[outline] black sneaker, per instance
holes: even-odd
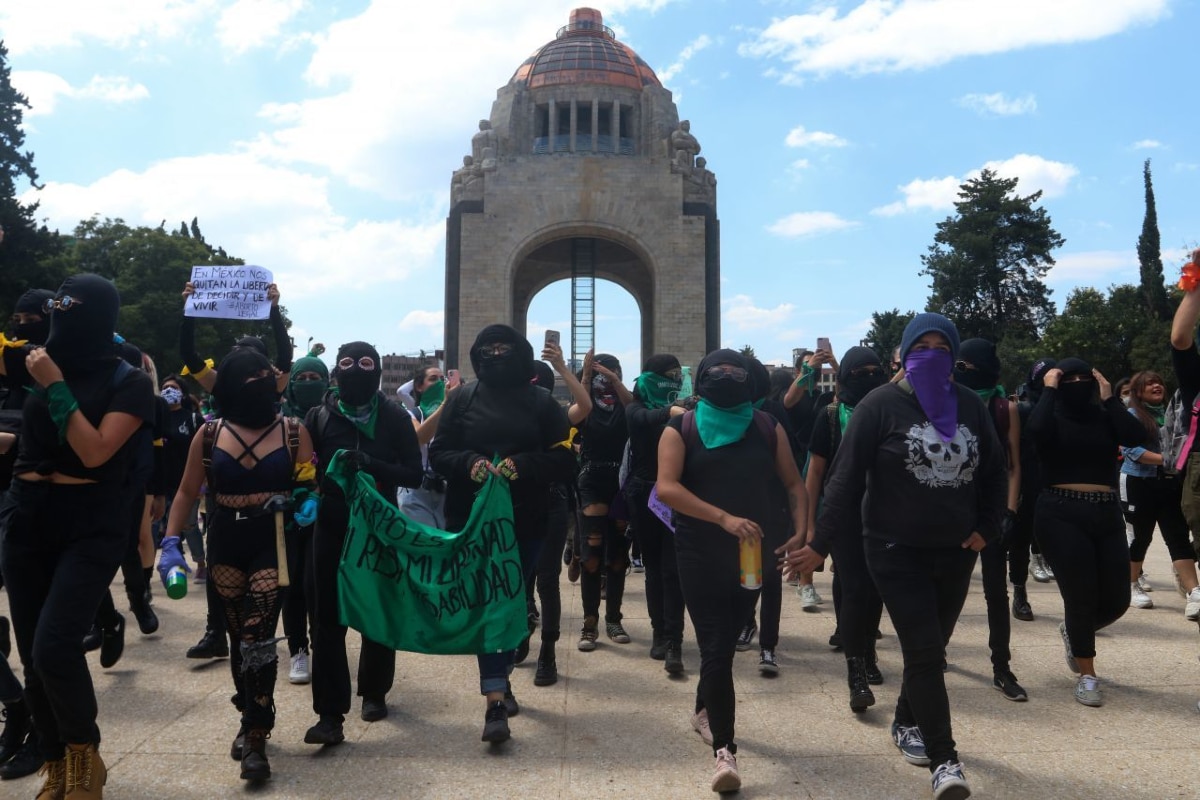
[[[665,659],[668,644],[667,640],[655,632],[649,654],[651,659],[660,661]]]
[[[1015,618],[1022,621],[1034,621],[1034,616],[1030,603],[1028,601],[1026,589],[1025,585],[1013,585],[1012,613]]]
[[[308,729],[304,737],[303,743],[330,746],[339,744],[345,740],[342,720],[335,716],[322,716],[317,723]]]
[[[125,617],[117,612],[116,623],[110,628],[102,628],[102,640],[100,650],[100,663],[103,668],[110,668],[118,662],[123,652],[124,643]]]
[[[32,727],[30,715],[26,703],[19,699],[14,702],[4,704],[4,708],[0,712],[4,719],[4,727],[0,735],[0,764],[6,762],[15,756],[24,744]]]
[[[1011,671],[1006,670],[994,672],[993,688],[1001,692],[1006,699],[1018,702],[1022,702],[1028,699],[1027,692],[1018,683],[1016,677]]]
[[[144,635],[154,634],[159,628],[159,619],[143,595],[138,595],[135,600],[135,594],[128,594],[131,610],[138,624],[140,632]]]
[[[850,697],[849,704],[853,713],[860,714],[875,704],[876,700],[867,679],[865,660],[860,657],[847,658],[847,678]]]
[[[481,737],[482,741],[492,743],[500,743],[508,740],[511,736],[508,720],[508,712],[503,700],[490,703],[485,714],[485,723]]]
[[[211,630],[207,630],[198,643],[187,650],[186,657],[193,659],[204,659],[225,658],[229,656],[229,649],[227,637],[223,634],[218,634]]]
[[[384,698],[372,698],[364,697],[362,702],[361,715],[361,719],[366,722],[375,722],[384,719],[388,716],[388,709]]]
[[[536,670],[533,682],[535,686],[543,687],[552,685],[556,683],[558,679],[558,673],[554,654],[551,652],[548,656],[544,655],[537,660]]]
[[[45,762],[38,745],[36,732],[31,730],[26,737],[24,742],[14,755],[0,766],[0,779],[7,780],[21,778],[37,772]]]
[[[520,707],[511,689],[511,684],[505,690],[503,701],[508,717],[516,717],[520,712]]]
[[[769,649],[764,648],[760,650],[760,657],[758,665],[759,672],[764,676],[773,677],[779,674],[779,666],[773,651]]]
[[[843,647],[842,637],[839,631],[835,630],[835,632],[829,637],[828,644],[833,650],[835,652],[840,652]]]
[[[680,643],[670,642],[667,646],[664,659],[665,663],[663,668],[671,675],[678,675],[684,673],[684,664],[682,660],[681,647]]]
[[[739,652],[747,651],[751,649],[753,642],[758,630],[754,621],[750,621],[744,626],[736,641],[735,649]]]
[[[83,648],[85,653],[94,651],[99,649],[103,640],[103,635],[101,629],[97,624],[93,623],[89,631],[85,636],[82,642]]]

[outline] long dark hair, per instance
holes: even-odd
[[[1148,370],[1137,372],[1130,380],[1129,407],[1151,436],[1157,438],[1159,434],[1159,424],[1148,410],[1143,402],[1141,395],[1148,385],[1155,382],[1165,386],[1162,376],[1156,372]]]

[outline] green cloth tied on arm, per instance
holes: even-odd
[[[80,407],[65,381],[59,381],[50,385],[46,390],[49,412],[58,430],[60,444],[66,442],[69,418]]]
[[[795,384],[799,386],[804,386],[811,389],[815,386],[815,378],[816,370],[806,362],[802,364],[800,377],[796,379]]]
[[[697,431],[704,446],[710,450],[739,441],[743,438],[753,419],[754,408],[748,401],[729,408],[720,408],[701,398],[695,410]]]
[[[445,399],[446,393],[445,383],[439,380],[425,390],[421,395],[419,406],[422,412],[423,418],[427,418],[438,409]]]

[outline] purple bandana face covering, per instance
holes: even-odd
[[[950,352],[938,349],[909,351],[905,360],[905,377],[913,388],[922,409],[943,440],[947,442],[953,440],[957,427],[957,393],[951,382],[953,358]]]

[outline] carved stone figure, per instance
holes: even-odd
[[[483,198],[483,170],[474,160],[473,156],[468,155],[463,157],[463,167],[453,173],[451,184],[452,205],[462,200],[477,200]]]
[[[701,151],[701,147],[698,141],[690,132],[690,120],[682,120],[679,128],[672,132],[670,139],[670,145],[673,156],[673,170],[686,174],[690,174],[695,158]]]
[[[492,128],[489,120],[479,120],[479,131],[472,137],[472,152],[475,162],[483,171],[490,171],[496,168],[497,134]]]

